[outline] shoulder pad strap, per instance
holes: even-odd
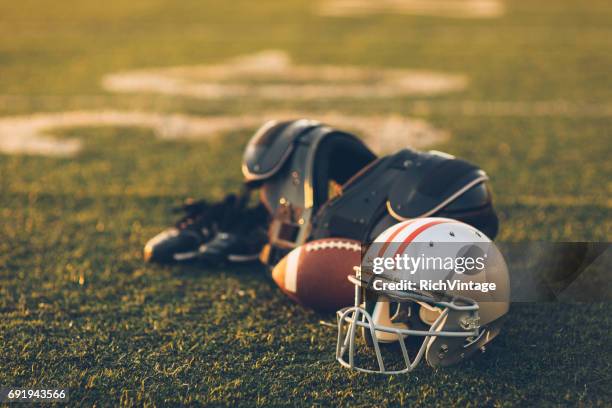
[[[277,122],[279,121],[270,121],[263,125],[255,134],[248,143],[243,158],[242,169],[246,182],[249,183],[267,179],[276,174],[291,155],[298,137],[310,129],[320,125],[318,122],[301,118],[300,120]]]
[[[390,214],[395,218],[399,220],[430,216],[451,203],[474,186],[488,180],[486,173],[475,165],[448,155],[435,152],[423,153],[408,150],[397,153],[394,165],[403,168],[402,172],[395,180],[389,193],[387,207]]]

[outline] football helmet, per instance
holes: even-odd
[[[349,276],[349,280],[355,284],[355,305],[337,311],[338,334],[336,358],[343,366],[366,372],[397,374],[412,371],[424,358],[431,367],[447,366],[458,363],[480,350],[499,333],[502,321],[509,309],[510,287],[508,270],[503,257],[493,242],[482,232],[471,226],[455,220],[443,218],[422,218],[402,222],[389,228],[379,235],[363,255],[362,264],[355,267],[356,276]],[[385,365],[383,353],[394,353],[389,364]],[[363,353],[370,358],[370,366],[363,366]]]

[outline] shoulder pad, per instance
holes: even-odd
[[[395,179],[389,193],[387,205],[390,215],[399,220],[430,216],[450,204],[473,187],[488,180],[486,173],[475,165],[446,154],[436,152],[422,153],[406,149],[396,154],[393,166],[404,170]]]
[[[267,179],[276,174],[291,155],[298,137],[314,127],[320,126],[320,122],[304,119],[289,121],[270,121],[263,125],[255,134],[248,143],[243,158],[242,169],[246,182],[249,183]]]

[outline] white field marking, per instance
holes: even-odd
[[[304,117],[312,117],[336,127],[355,131],[367,144],[372,150],[378,153],[390,153],[408,147],[420,149],[444,142],[450,138],[450,133],[435,127],[424,119],[410,118],[395,114],[396,115],[351,116],[338,113],[330,113],[323,115],[313,115]],[[284,116],[290,118],[296,116]]]
[[[318,14],[326,16],[358,16],[379,13],[398,13],[410,15],[455,18],[496,18],[505,14],[505,7],[503,2],[498,0],[322,0],[318,5]]]
[[[47,132],[78,127],[113,126],[143,127],[152,128],[158,137],[163,139],[186,138],[205,136],[238,128],[253,126],[253,118],[231,117],[216,117],[206,118],[175,114],[166,115],[162,114],[141,112],[101,111],[74,111],[70,112],[47,113],[19,116],[0,117],[0,151],[11,154],[19,153],[34,154],[50,156],[73,156],[82,148],[81,140],[75,138],[65,139],[56,139],[46,134]]]
[[[330,113],[322,115],[313,113],[271,112],[233,116],[196,116],[180,114],[167,114],[142,112],[104,111],[79,111],[0,117],[0,152],[11,154],[26,154],[67,157],[73,156],[81,150],[82,142],[79,138],[57,139],[47,133],[70,128],[103,126],[151,128],[159,139],[206,139],[226,132],[257,127],[269,119],[283,120],[304,117],[311,117],[334,126],[355,131],[375,151],[381,153],[390,152],[406,147],[422,148],[447,140],[449,136],[447,132],[436,128],[422,119],[405,118],[398,115],[353,116],[336,113]]]
[[[102,87],[110,92],[133,93],[152,93],[208,99],[235,98],[243,97],[279,100],[311,100],[331,98],[384,98],[408,95],[433,95],[464,90],[469,82],[465,75],[421,70],[371,68],[355,66],[343,66],[321,65],[311,66],[294,64],[286,52],[278,50],[267,50],[258,53],[237,57],[220,64],[193,66],[180,66],[164,68],[142,69],[109,74],[102,78]]]

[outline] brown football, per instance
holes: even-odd
[[[327,238],[309,242],[294,249],[288,254],[273,268],[272,275],[274,280],[285,294],[295,301],[306,307],[319,311],[334,311],[354,304],[354,286],[348,281],[347,276],[353,274],[353,267],[360,265],[361,259],[361,246],[358,241],[341,238]]]

